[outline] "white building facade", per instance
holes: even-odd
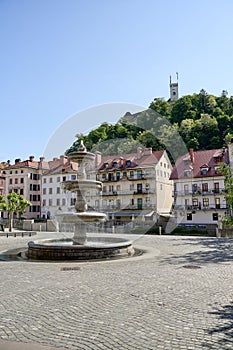
[[[191,148],[189,153],[178,159],[173,170],[170,178],[174,181],[174,190],[173,194],[174,200],[174,207],[173,211],[177,224],[182,224],[188,227],[204,228],[209,225],[217,226],[226,213],[227,209],[226,201],[224,195],[224,177],[219,171],[219,164],[224,163],[229,164],[229,149],[221,148],[223,149],[219,149],[200,151],[195,151]]]

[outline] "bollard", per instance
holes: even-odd
[[[159,227],[159,235],[161,235],[162,231],[162,227],[160,225]]]

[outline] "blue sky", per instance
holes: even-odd
[[[212,0],[172,0],[159,1],[155,0],[12,0],[0,0],[0,43],[1,47],[0,84],[1,108],[0,161],[13,160],[17,158],[25,159],[30,155],[41,156],[51,136],[62,123],[78,112],[97,105],[115,102],[134,104],[147,107],[154,97],[169,97],[169,76],[177,77],[175,73],[179,72],[180,95],[191,94],[203,88],[209,92],[220,96],[222,89],[228,90],[229,95],[233,95],[233,72],[232,68],[233,50],[233,28],[232,24],[233,2],[229,0],[216,1]],[[90,129],[91,125],[79,114],[80,121],[73,131],[73,136],[70,140],[70,146],[75,139],[75,134]],[[104,121],[102,115],[93,115],[93,127]],[[110,115],[107,121],[115,121],[114,117]]]

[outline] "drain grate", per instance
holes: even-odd
[[[190,269],[197,269],[201,268],[201,266],[195,265],[184,265],[183,268]]]
[[[63,267],[62,266],[61,271],[75,271],[80,270],[80,267],[76,267],[78,266],[74,267]]]

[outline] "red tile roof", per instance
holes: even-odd
[[[221,176],[221,174],[217,174],[215,170],[219,163],[223,162],[229,164],[228,149],[211,149],[213,150],[193,151],[194,159],[192,164],[190,157],[188,153],[181,157],[177,160],[170,177],[171,180],[183,178],[188,178],[185,175],[185,171],[190,171],[189,177],[200,178],[206,177]],[[207,174],[202,174],[201,171],[204,168],[208,168]]]
[[[161,150],[159,151],[152,151],[150,155],[148,151],[148,153],[144,154],[142,150],[142,156],[139,158],[137,153],[124,154],[120,155],[107,156],[103,156],[101,162],[98,166],[98,170],[100,171],[107,170],[114,170],[131,169],[139,166],[143,166],[157,164],[164,152],[165,151]],[[109,166],[105,167],[105,165],[107,162]],[[127,163],[127,161],[130,161],[130,164]],[[118,164],[114,165],[114,163],[115,162]]]

